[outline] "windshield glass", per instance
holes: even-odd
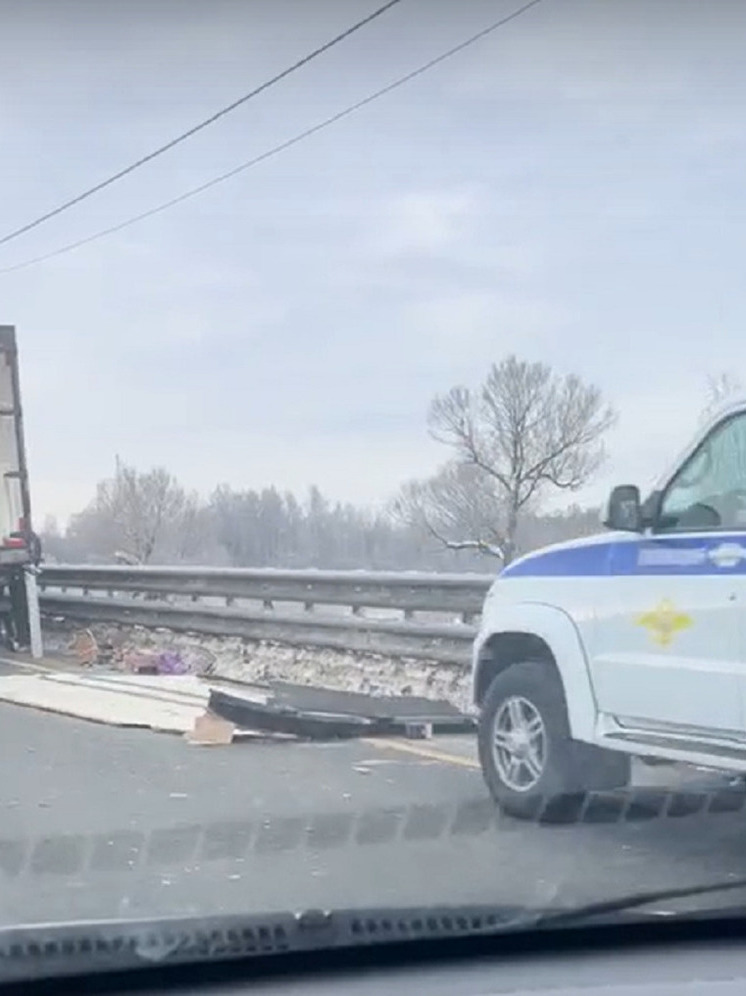
[[[565,910],[650,889],[705,885],[746,875],[743,851],[746,735],[746,409],[731,405],[726,423],[712,420],[746,383],[742,257],[746,5],[724,0],[531,0],[313,0],[174,2],[33,0],[2,4],[0,291],[0,793],[0,925],[349,908],[496,904],[526,911]],[[613,486],[656,481],[683,448],[694,457],[663,482],[660,516],[640,533],[604,531],[599,518]]]

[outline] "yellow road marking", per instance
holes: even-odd
[[[378,738],[366,738],[360,741],[368,745],[414,755],[427,759],[469,768],[473,770],[479,770],[480,766],[478,762],[463,756],[450,754],[436,749],[424,747],[411,743],[406,743],[401,741]]]

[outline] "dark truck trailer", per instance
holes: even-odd
[[[30,497],[22,411],[18,354],[15,328],[11,326],[0,326],[0,583],[4,597],[1,612],[6,643],[13,649],[29,646],[31,642],[28,599],[28,572],[38,565],[41,559],[40,541],[32,529]]]

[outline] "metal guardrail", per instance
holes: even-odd
[[[39,576],[42,614],[85,622],[98,621],[276,642],[297,646],[322,647],[466,664],[484,596],[493,578],[489,575],[398,573],[389,572],[100,566],[45,566]]]

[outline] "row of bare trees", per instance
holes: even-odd
[[[605,459],[604,436],[617,418],[598,388],[573,375],[559,375],[545,364],[527,362],[512,355],[492,366],[477,389],[460,386],[434,398],[428,414],[428,432],[449,450],[448,460],[430,477],[405,483],[387,511],[375,513],[327,500],[316,487],[302,500],[273,488],[237,491],[223,484],[206,501],[182,486],[164,467],[141,472],[117,459],[113,476],[99,484],[92,502],[61,532],[50,521],[42,537],[47,557],[54,560],[181,563],[250,566],[457,570],[484,569],[485,553],[506,565],[518,554],[544,544],[595,532],[599,526],[598,510],[569,505],[562,512],[545,512],[551,495],[574,493],[589,481]],[[709,380],[706,413],[740,389],[731,375]]]
[[[484,559],[476,549],[451,550],[417,528],[402,522],[386,511],[376,513],[327,500],[316,487],[302,500],[273,488],[239,491],[222,485],[202,502],[162,468],[140,472],[119,462],[111,479],[101,483],[93,501],[62,531],[50,520],[41,536],[47,561],[65,562],[205,564],[219,566],[263,566],[301,568],[408,570],[485,570]],[[597,529],[598,515],[592,510],[573,508],[552,515],[527,517],[521,521],[526,549]]]
[[[99,484],[94,499],[61,531],[53,521],[47,522],[41,538],[47,561],[66,562],[201,564],[220,566],[247,566],[406,569],[413,564],[432,570],[447,568],[448,553],[434,548],[413,529],[392,521],[391,516],[329,501],[314,487],[303,500],[274,488],[237,490],[222,484],[205,501],[187,490],[164,467],[141,472],[117,460],[113,477]],[[470,569],[472,565],[466,560],[457,568]]]

